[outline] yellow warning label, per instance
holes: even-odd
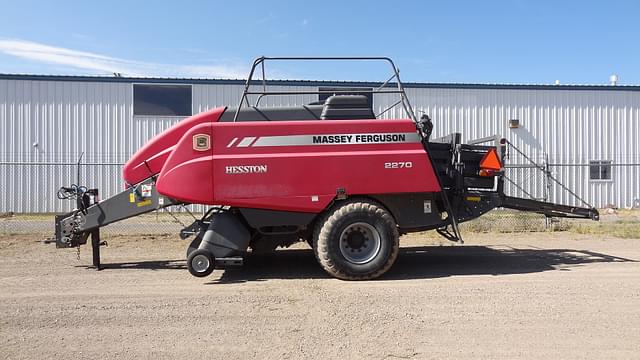
[[[134,193],[130,193],[129,196],[129,201],[130,203],[134,203],[135,201],[135,195]]]
[[[147,206],[152,204],[152,200],[148,199],[149,200],[142,201],[137,203],[136,205],[139,207]]]
[[[470,196],[465,198],[468,200],[466,201],[479,202],[481,201],[481,197],[477,196]]]

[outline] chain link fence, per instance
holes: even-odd
[[[168,234],[173,235],[178,234],[181,229],[194,221],[194,217],[184,212],[178,212],[159,211],[121,221],[107,226],[101,229],[102,234],[106,236],[133,235],[163,235]],[[544,231],[551,228],[560,229],[563,225],[552,224],[547,221],[544,216],[537,214],[497,209],[479,218],[462,224],[461,230],[467,232],[521,232]],[[53,237],[54,231],[54,214],[2,214],[0,218],[0,234],[6,235],[21,234],[38,234],[44,237]],[[193,215],[198,218],[199,213]]]
[[[190,224],[194,221],[194,217],[184,212],[174,212],[170,214],[169,211],[158,211],[152,213],[143,215],[112,224],[102,228],[101,233],[107,236],[130,235],[151,235],[178,234],[183,227]],[[4,214],[0,219],[0,234],[8,235],[15,234],[39,234],[45,237],[54,237],[54,214]],[[198,217],[198,213],[193,215]]]
[[[71,163],[28,163],[0,163],[0,190],[4,195],[0,202],[0,234],[18,234],[31,233],[40,234],[44,237],[53,236],[54,228],[54,213],[70,212],[75,206],[75,201],[61,200],[55,196],[59,187],[71,185],[69,178],[74,183],[78,182],[88,188],[99,188],[102,200],[123,191],[125,187],[120,175],[122,167],[121,163],[87,163],[79,165]],[[186,207],[172,207],[129,219],[106,226],[102,231],[105,236],[128,235],[145,235],[176,234],[185,226],[200,218],[206,210],[205,206],[191,205]],[[462,230],[473,232],[508,232],[543,231],[551,225],[543,215],[498,209],[471,222],[462,224]],[[546,184],[543,173],[533,166],[518,165],[507,168],[507,176],[519,185],[506,184],[506,190],[510,195],[526,197],[526,192],[538,199],[545,199]]]
[[[0,162],[0,190],[3,195],[0,199],[0,234],[36,233],[52,237],[54,229],[54,214],[70,212],[75,206],[75,201],[61,200],[56,197],[57,190],[62,186],[70,186],[72,182],[90,188],[98,188],[102,199],[112,197],[126,188],[121,176],[123,163],[103,161],[107,158],[89,157],[88,162],[78,164],[70,162]],[[505,193],[510,196],[552,202],[560,202],[570,205],[584,205],[577,202],[575,195],[555,178],[567,178],[567,174],[557,173],[558,168],[551,164],[545,154],[539,156],[529,157],[511,145],[507,152],[507,164],[505,168]],[[102,232],[106,235],[178,234],[180,230],[202,216],[208,208],[201,205],[190,205],[185,207],[172,207],[122,221],[105,227]],[[543,215],[502,209],[496,209],[475,220],[461,224],[461,230],[469,232],[520,232],[541,231],[567,228],[567,220],[549,219]],[[566,201],[566,195],[574,198]],[[113,155],[107,160],[114,160]]]

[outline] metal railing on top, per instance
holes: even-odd
[[[266,74],[265,63],[269,61],[376,61],[385,62],[389,64],[392,70],[392,75],[378,87],[371,89],[359,89],[358,93],[383,94],[398,94],[400,99],[376,115],[376,117],[381,115],[401,104],[406,114],[410,118],[417,124],[419,123],[407,96],[399,75],[399,70],[391,59],[387,57],[267,57],[263,56],[254,60],[253,64],[248,77],[240,100],[234,116],[234,122],[236,121],[243,106],[252,106],[249,102],[248,95],[260,95],[253,106],[258,106],[262,97],[270,96],[302,95],[327,93],[327,91],[318,90],[298,91],[269,91],[267,88],[267,78]],[[262,91],[251,91],[250,89],[254,82],[253,77],[257,67],[260,67],[262,77],[259,82],[262,86]],[[353,90],[333,90],[329,93],[336,94],[352,94]],[[396,90],[388,90],[394,86],[389,85],[394,83]]]

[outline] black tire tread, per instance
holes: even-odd
[[[360,199],[358,200],[351,200],[339,205],[331,211],[328,211],[326,215],[317,222],[314,230],[313,243],[314,252],[317,259],[321,266],[326,272],[335,277],[344,280],[371,280],[379,277],[389,270],[394,263],[399,253],[399,235],[395,221],[389,212],[382,206],[371,200]],[[332,240],[328,237],[331,229],[339,219],[352,212],[363,212],[374,214],[385,222],[393,229],[393,241],[391,253],[384,265],[377,270],[369,273],[356,275],[347,273],[339,269],[333,261],[329,253],[329,242]]]
[[[203,237],[203,233],[199,233],[191,242],[188,247],[186,253],[186,258],[188,258],[190,254],[194,251],[198,249]]]

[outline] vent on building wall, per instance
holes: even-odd
[[[609,78],[610,85],[615,86],[616,86],[619,80],[619,79],[618,75],[614,74],[612,74]]]

